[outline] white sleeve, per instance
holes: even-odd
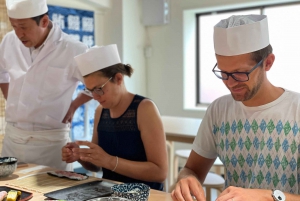
[[[211,112],[212,112],[211,105],[210,105],[207,110],[205,115],[201,123],[196,137],[193,143],[192,148],[196,153],[206,158],[214,159],[218,156],[217,154],[217,150],[215,140],[213,134],[213,126]]]
[[[10,77],[8,73],[9,72],[1,72],[1,69],[0,72],[0,83],[9,83],[10,81]]]
[[[84,84],[84,80],[82,75],[81,74],[76,62],[74,58],[72,58],[72,66],[74,67],[73,70],[72,77],[73,77]],[[82,45],[77,47],[78,48],[78,52],[77,55],[86,51],[87,47],[82,43]],[[83,90],[80,92],[88,96],[93,97],[92,94],[86,91]]]
[[[0,46],[0,83],[9,83],[10,81],[10,77],[8,72],[6,71],[4,66],[3,66],[5,62],[3,60],[4,56],[3,55],[3,51],[5,51],[5,46],[4,48],[3,41]]]

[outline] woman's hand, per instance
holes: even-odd
[[[79,147],[76,143],[72,142],[71,143],[67,143],[62,149],[62,161],[64,161],[68,163],[71,163],[76,161],[79,160],[79,157],[75,155],[74,155],[72,150],[75,148],[79,148]]]
[[[113,165],[115,160],[114,157],[108,154],[99,146],[91,142],[85,141],[77,141],[75,142],[78,147],[73,149],[73,153],[75,157],[80,159],[80,160],[94,164],[94,165],[99,167],[103,167],[107,169],[113,169]],[[84,146],[82,145],[89,147],[87,148],[80,148],[80,146]]]

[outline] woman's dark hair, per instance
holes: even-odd
[[[35,17],[30,18],[33,19],[37,24],[38,26],[39,24],[41,19],[46,15],[48,15],[48,12],[47,12],[43,14]]]
[[[130,64],[125,64],[119,63],[100,70],[95,72],[100,73],[101,73],[102,76],[110,78],[110,77],[114,77],[117,73],[122,73],[120,74],[126,75],[130,78],[133,72],[133,69]],[[87,77],[91,74],[89,74],[83,77]]]
[[[258,63],[259,62],[263,59],[264,59],[270,54],[273,52],[272,46],[270,44],[264,48],[257,51],[251,53],[251,55],[252,59]]]

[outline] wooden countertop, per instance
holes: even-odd
[[[61,179],[52,176],[48,176],[47,171],[53,171],[54,169],[49,167],[36,165],[32,164],[28,164],[27,166],[17,168],[15,172],[11,175],[5,178],[0,178],[0,186],[6,186],[26,191],[32,192],[34,197],[29,200],[32,201],[40,201],[46,198],[43,194],[49,192],[84,183],[97,180],[101,180],[101,178],[89,177],[89,179],[81,181],[65,180],[60,180],[60,182],[56,182],[55,179]],[[150,195],[148,201],[172,201],[170,194],[165,192],[150,189]],[[47,177],[47,181],[43,178]]]

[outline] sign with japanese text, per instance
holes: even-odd
[[[49,12],[48,10],[48,12],[49,16],[53,23],[57,24],[62,30],[76,40],[82,41],[84,43],[89,47],[93,46],[95,44],[94,39],[94,12],[92,11],[88,11],[70,8],[61,7],[57,6],[52,6],[48,5]]]

